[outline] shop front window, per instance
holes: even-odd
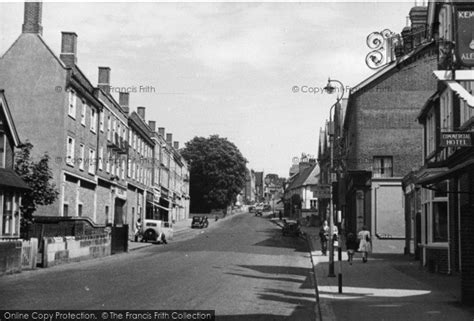
[[[447,202],[433,202],[432,228],[432,238],[433,242],[448,242],[448,215]]]

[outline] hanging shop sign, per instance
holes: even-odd
[[[441,147],[471,147],[472,145],[472,132],[441,132]]]
[[[311,186],[311,191],[313,192],[313,196],[314,198],[325,199],[329,199],[331,196],[330,185],[313,185],[315,186]]]
[[[467,67],[474,67],[474,6],[461,6],[457,7],[455,11],[456,31],[456,44],[455,49],[457,60],[463,65]]]

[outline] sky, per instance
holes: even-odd
[[[111,67],[111,87],[118,102],[118,91],[122,88],[130,90],[130,105],[134,111],[138,105],[146,107],[146,120],[155,120],[158,127],[164,127],[181,146],[196,136],[208,137],[215,134],[227,138],[236,145],[247,160],[249,168],[286,177],[294,159],[302,154],[317,155],[319,132],[329,115],[329,109],[336,100],[336,94],[327,94],[321,90],[327,83],[329,77],[341,81],[346,89],[354,87],[375,72],[366,66],[365,59],[370,50],[365,39],[371,32],[389,29],[399,34],[406,25],[406,17],[415,1],[391,2],[374,1],[370,2],[283,2],[193,3],[171,2],[109,2],[105,3],[89,2],[43,2],[43,39],[59,57],[62,31],[75,31],[78,36],[78,66],[93,84],[97,85],[98,65]],[[0,55],[4,53],[20,34],[23,21],[23,2],[5,3],[0,4]]]

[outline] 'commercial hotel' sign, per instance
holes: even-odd
[[[474,65],[474,7],[470,6],[469,8],[463,7],[458,7],[455,14],[456,16],[457,31],[456,33],[457,37],[456,44],[456,54],[457,58],[464,66],[473,67]]]
[[[441,132],[441,147],[468,147],[472,146],[472,133],[470,132]]]

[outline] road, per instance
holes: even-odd
[[[155,245],[131,252],[95,260],[71,264],[0,277],[0,309],[201,309],[216,310],[217,320],[314,320],[315,300],[310,261],[305,242],[298,238],[282,237],[280,228],[267,219],[249,214],[240,214],[217,223],[212,228],[190,232],[194,237],[172,242],[167,245]]]

